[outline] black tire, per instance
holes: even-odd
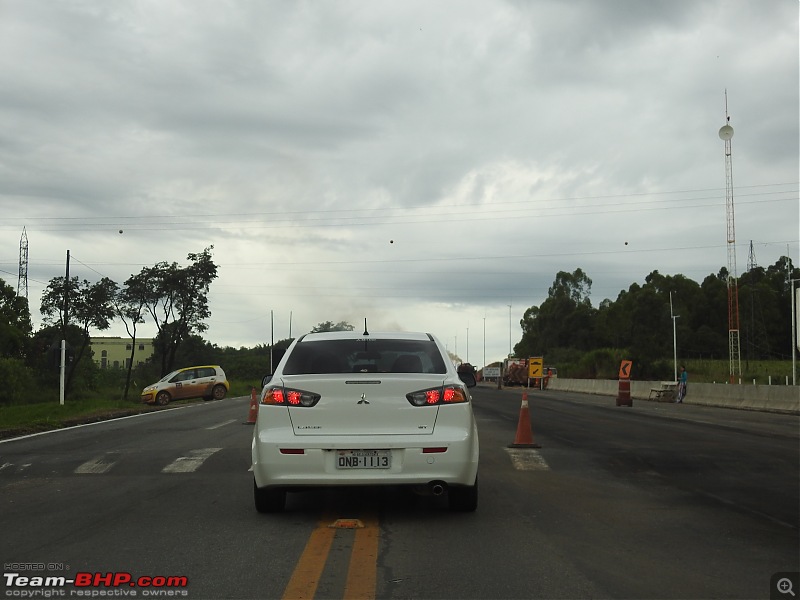
[[[281,512],[285,509],[286,491],[281,488],[258,488],[254,482],[254,499],[256,510],[261,513],[274,513]]]
[[[452,511],[465,512],[473,512],[477,509],[478,499],[478,482],[477,477],[474,486],[453,486],[449,487],[448,494],[449,509]]]
[[[166,406],[170,402],[171,398],[169,393],[165,391],[161,391],[157,393],[155,400],[155,404],[161,406]]]
[[[212,395],[214,400],[221,400],[225,398],[227,391],[224,385],[215,385],[212,391]]]

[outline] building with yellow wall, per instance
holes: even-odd
[[[113,337],[92,337],[90,343],[94,362],[100,369],[123,369],[129,366],[132,344],[131,338]],[[154,353],[153,338],[136,339],[136,348],[133,359],[135,367],[142,364],[151,358]]]

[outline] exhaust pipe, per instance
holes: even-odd
[[[428,484],[430,492],[435,496],[439,496],[443,494],[447,489],[447,484],[442,481],[433,481]]]

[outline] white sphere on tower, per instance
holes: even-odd
[[[733,136],[734,129],[728,124],[719,129],[719,138],[725,141],[730,140]]]

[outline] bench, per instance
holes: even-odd
[[[660,382],[660,387],[650,389],[649,400],[654,399],[659,402],[674,402],[677,386],[677,382]]]

